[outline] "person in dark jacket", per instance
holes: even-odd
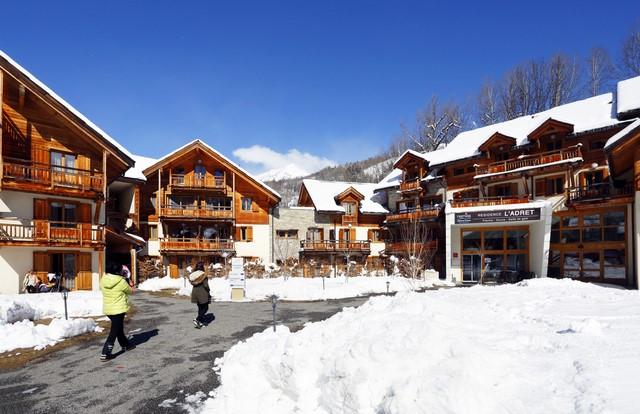
[[[198,310],[197,316],[193,321],[195,328],[200,329],[204,324],[204,318],[208,310],[208,307],[211,302],[210,290],[207,278],[204,269],[204,265],[201,261],[196,264],[195,270],[189,275],[189,279],[193,287],[191,295],[191,302],[197,304]]]

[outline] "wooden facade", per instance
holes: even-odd
[[[45,282],[47,273],[60,273],[66,286],[72,289],[93,289],[92,274],[100,274],[104,266],[101,260],[105,246],[104,211],[108,185],[133,165],[133,159],[114,141],[14,62],[5,56],[0,56],[0,98],[1,104],[0,131],[0,196],[7,209],[0,220],[0,246],[6,247],[8,268],[3,271],[15,274],[17,278],[23,277],[28,265]],[[33,250],[33,263],[12,262],[12,257],[19,257]]]

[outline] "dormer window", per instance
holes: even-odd
[[[549,151],[554,151],[562,149],[562,140],[560,139],[556,139],[552,141],[551,141],[546,144],[546,149],[549,153]]]
[[[347,216],[351,216],[351,217],[356,215],[356,204],[351,202],[346,202],[342,203],[342,205],[343,209],[344,207],[346,217]]]

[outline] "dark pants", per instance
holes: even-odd
[[[204,323],[204,318],[208,310],[208,303],[199,304],[201,303],[197,304],[198,308],[198,314],[196,320],[202,323]]]
[[[122,314],[112,315],[107,315],[111,322],[110,331],[105,343],[103,347],[102,353],[105,354],[110,355],[112,351],[116,337],[120,346],[123,348],[127,347],[129,344],[128,340],[124,333],[124,319],[125,315],[123,312]]]

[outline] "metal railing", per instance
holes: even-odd
[[[567,203],[579,202],[612,198],[625,197],[633,195],[635,190],[633,184],[631,183],[619,188],[614,187],[608,183],[599,183],[586,186],[568,188],[567,193],[568,191]]]
[[[103,192],[103,174],[81,169],[38,163],[28,160],[7,157],[3,157],[3,180],[29,183],[50,188],[66,188],[83,191]]]
[[[569,159],[582,157],[580,145],[577,145],[564,149],[537,154],[526,155],[516,158],[493,163],[483,166],[476,167],[476,175],[504,173],[526,167],[530,167],[543,166],[552,163]]]

